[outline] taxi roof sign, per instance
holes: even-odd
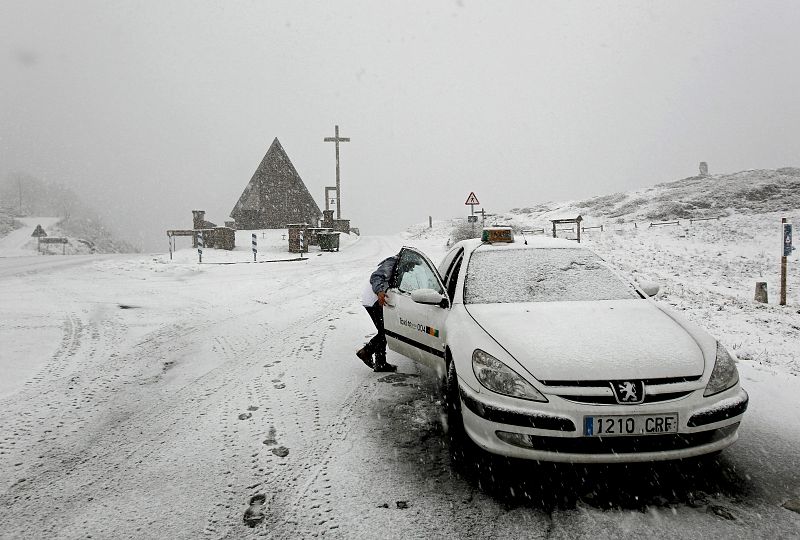
[[[503,226],[494,226],[492,227],[487,227],[483,229],[481,239],[483,242],[494,243],[514,243],[514,235],[511,227]]]
[[[465,205],[478,205],[480,204],[474,192],[470,192],[470,193],[465,203]]]

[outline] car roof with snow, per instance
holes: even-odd
[[[473,251],[478,248],[496,250],[527,249],[581,249],[590,250],[574,241],[556,238],[538,236],[528,237],[514,236],[514,243],[506,242],[485,242],[478,238],[462,241],[453,246],[453,250],[457,247],[462,247],[467,251]]]

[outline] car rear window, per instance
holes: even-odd
[[[641,298],[632,285],[618,277],[598,256],[587,250],[566,248],[556,249],[541,249],[476,250],[469,259],[464,292],[464,302],[468,304],[566,301],[591,301]]]

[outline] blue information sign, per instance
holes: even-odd
[[[793,250],[792,243],[792,224],[786,223],[783,226],[783,256],[790,256]]]

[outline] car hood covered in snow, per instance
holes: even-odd
[[[651,302],[644,300],[610,300],[612,301],[475,304],[465,306],[474,319],[537,379],[544,381],[608,380],[698,376],[704,372],[704,357],[701,349],[690,333]]]

